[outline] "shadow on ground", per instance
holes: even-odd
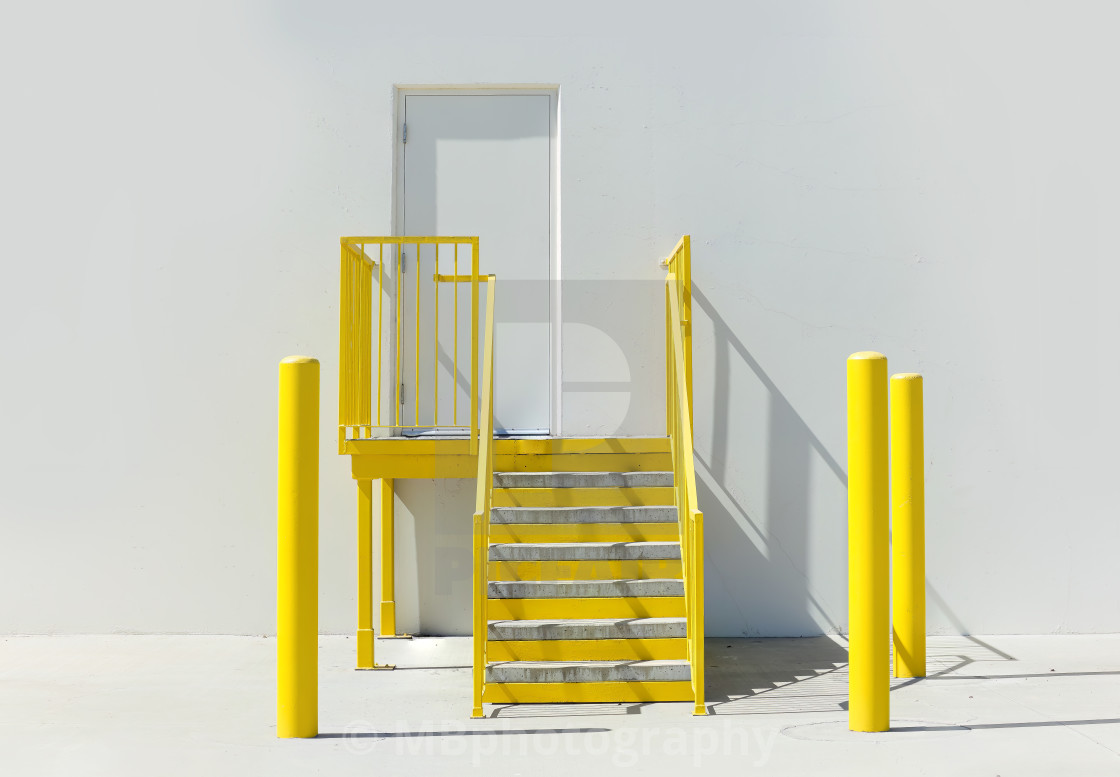
[[[727,715],[820,712],[839,712],[847,699],[847,651],[831,637],[816,637],[779,639],[706,639],[706,688],[708,714]]]

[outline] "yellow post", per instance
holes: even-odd
[[[881,353],[859,352],[848,358],[847,365],[848,402],[849,598],[849,727],[852,731],[876,732],[889,730],[889,567],[888,533],[889,529],[887,395],[887,360]]]
[[[373,628],[372,567],[373,535],[373,480],[359,480],[358,570],[358,624],[357,641],[358,645],[357,668],[361,670],[390,670],[396,667],[391,664],[376,664],[375,659],[375,636]],[[379,489],[383,542],[385,524],[387,492],[389,521],[392,522],[392,480],[381,479]],[[386,631],[386,610],[384,601],[381,609],[382,635],[391,634],[395,629],[392,612],[390,608],[390,620]],[[382,585],[384,591],[385,569],[384,543],[382,549]],[[389,554],[390,580],[392,575],[392,550]],[[389,547],[392,548],[392,529],[390,528]],[[394,602],[388,602],[391,608]]]
[[[395,615],[395,565],[394,512],[394,479],[382,478],[380,484],[381,558],[381,598],[380,619],[382,636],[396,636]]]
[[[318,468],[318,438],[320,365],[316,359],[294,355],[280,362],[278,491],[277,671],[277,736],[283,738],[317,736]]]
[[[695,512],[692,516],[693,534],[691,553],[691,590],[694,629],[693,634],[693,643],[690,654],[692,678],[694,694],[694,715],[706,715],[705,690],[705,630],[703,549],[704,545],[703,530],[703,513]]]
[[[372,669],[374,665],[374,634],[372,624],[373,607],[372,600],[372,480],[362,479],[358,481],[358,617],[357,644],[357,669]]]
[[[924,445],[923,422],[923,380],[921,374],[906,373],[893,376],[890,381],[890,402],[893,601],[894,676],[899,677],[924,677],[926,672],[924,517]]]
[[[485,537],[485,517],[483,513],[476,512],[473,516],[473,545],[472,550],[474,562],[472,593],[472,718],[484,718],[483,705],[483,695],[486,660],[485,641],[487,637],[487,602],[488,592],[486,586],[487,545]]]

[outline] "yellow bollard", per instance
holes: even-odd
[[[923,380],[921,374],[906,373],[893,376],[890,381],[890,401],[892,538],[893,618],[894,676],[899,677],[924,677],[926,672],[924,513]]]
[[[280,362],[279,415],[277,631],[277,736],[283,738],[317,736],[317,638],[318,560],[319,362],[311,357],[293,356]]]
[[[881,353],[859,352],[848,358],[847,365],[848,403],[849,591],[849,726],[851,731],[876,732],[889,730],[889,559],[888,536],[889,529],[887,395],[887,360]]]

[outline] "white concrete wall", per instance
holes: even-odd
[[[563,271],[566,280],[565,433],[660,432],[662,314],[657,261],[685,231],[693,235],[696,294],[696,415],[701,503],[708,520],[708,622],[711,633],[765,635],[843,630],[846,624],[844,358],[857,349],[882,349],[894,370],[926,373],[930,629],[978,633],[1120,631],[1120,526],[1113,503],[1120,413],[1111,388],[1120,376],[1115,217],[1120,210],[1120,111],[1113,96],[1120,55],[1113,40],[1120,13],[1114,3],[834,2],[645,4],[580,2],[547,5],[437,0],[421,4],[329,3],[23,4],[0,27],[0,213],[0,354],[0,632],[269,632],[273,629],[276,362],[288,353],[311,353],[323,359],[321,628],[344,633],[354,629],[354,492],[346,460],[334,455],[337,236],[389,231],[393,83],[560,83]],[[469,481],[401,485],[401,621],[406,628],[465,629]],[[597,317],[596,294],[626,295],[625,316]],[[628,407],[595,383],[630,380],[636,392]]]

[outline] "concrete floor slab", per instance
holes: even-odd
[[[570,774],[575,768],[586,773],[679,774],[701,768],[745,774],[1117,775],[1120,771],[1120,636],[930,637],[929,678],[892,681],[892,732],[870,735],[846,731],[846,650],[840,638],[707,640],[709,717],[693,717],[688,703],[488,706],[484,720],[470,720],[470,640],[460,637],[377,642],[378,659],[399,665],[393,672],[354,672],[354,639],[328,636],[320,639],[320,737],[313,740],[278,740],[275,736],[275,640],[270,638],[187,636],[8,637],[0,639],[0,775],[432,774]]]

